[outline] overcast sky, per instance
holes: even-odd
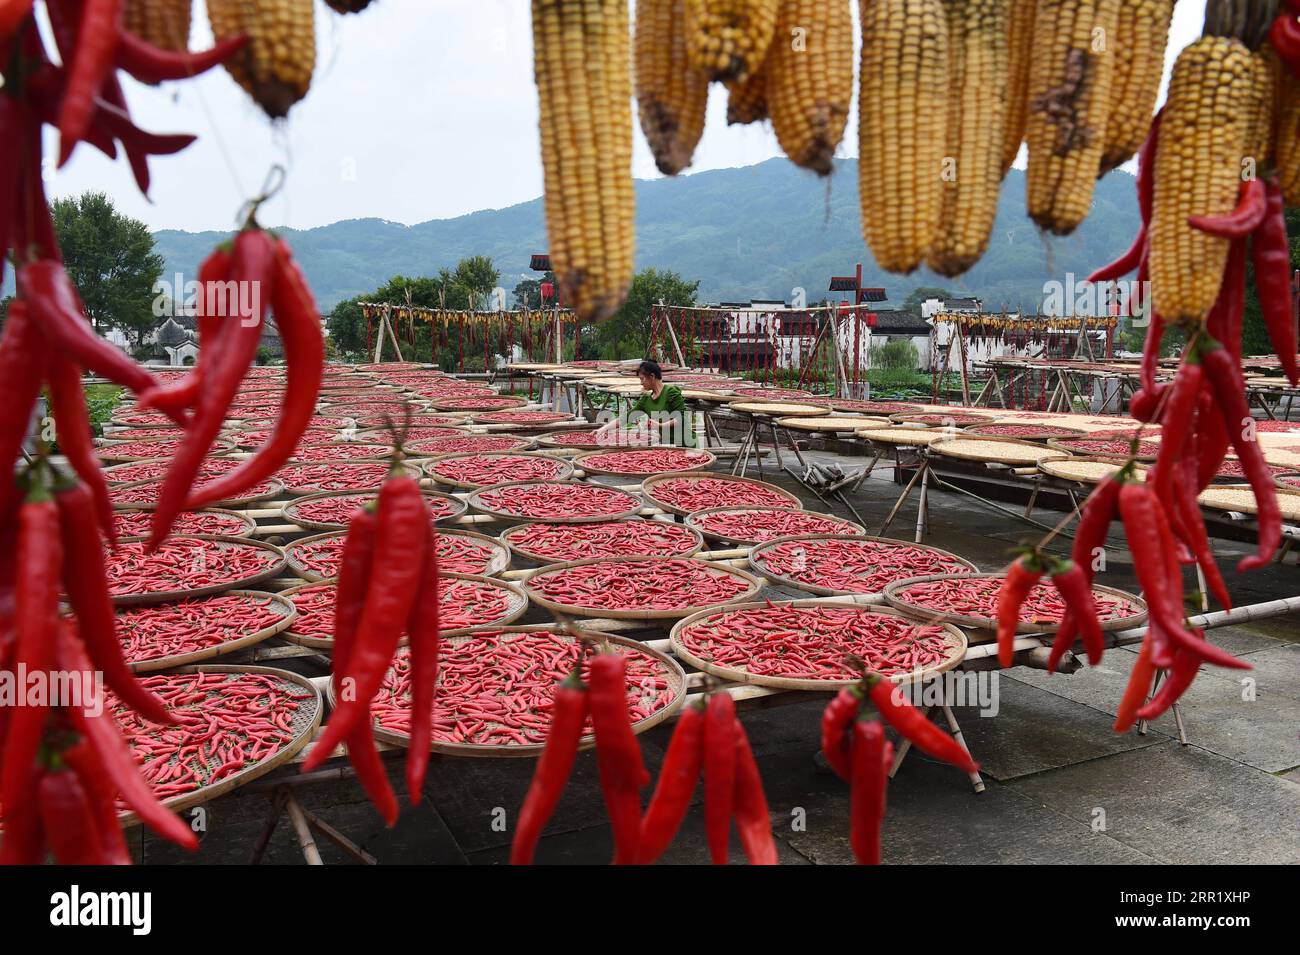
[[[274,162],[288,167],[287,186],[260,216],[264,224],[311,227],[351,218],[376,217],[409,224],[510,205],[537,197],[542,188],[528,2],[521,0],[376,0],[362,15],[337,16],[317,0],[318,61],[311,91],[283,123],[273,125],[220,68],[198,80],[154,89],[128,81],[127,95],[138,124],[157,132],[196,132],[200,140],[179,156],[153,159],[152,205],[139,195],[123,160],[115,164],[83,145],[51,184],[54,195],[67,196],[92,188],[108,192],[121,209],[154,227],[194,231],[231,228],[243,198],[255,193]],[[749,165],[780,154],[770,129],[725,125],[725,89],[713,87],[705,132],[690,172]],[[1176,8],[1165,76],[1177,51],[1199,34],[1205,0],[1181,0]],[[638,129],[633,172],[639,179],[659,176]],[[211,40],[199,3],[192,44],[205,47]],[[839,155],[856,157],[856,109]]]

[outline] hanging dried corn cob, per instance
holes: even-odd
[[[1175,0],[1121,0],[1118,23],[1114,39],[1115,68],[1100,171],[1102,175],[1131,158],[1145,139],[1150,127],[1161,80],[1165,48]]]
[[[208,0],[207,7],[214,36],[219,40],[240,33],[247,33],[250,42],[225,63],[225,68],[271,118],[283,118],[292,106],[306,95],[310,86],[315,62],[314,16],[312,0]]]
[[[1034,28],[1037,0],[1010,0],[1007,48],[1007,113],[1003,136],[1002,157],[1002,175],[1006,174],[1017,156],[1024,137],[1027,115],[1029,72],[1035,34]]]
[[[688,166],[703,131],[709,81],[704,72],[692,68],[687,58],[684,13],[685,0],[640,0],[636,7],[635,56],[635,84],[640,124],[660,172],[673,176]]]
[[[1300,78],[1283,68],[1276,77],[1273,138],[1274,159],[1282,189],[1288,206],[1300,205]]]
[[[1249,47],[1238,37],[1216,33],[1225,26],[1221,8],[1212,0],[1207,8],[1206,33],[1184,49],[1175,64],[1161,123],[1160,143],[1156,154],[1154,203],[1150,233],[1150,272],[1153,310],[1168,322],[1198,321],[1206,316],[1218,296],[1231,240],[1206,233],[1188,224],[1188,216],[1216,216],[1230,213],[1236,206],[1243,176],[1253,174],[1249,159],[1254,109],[1261,72]]]
[[[743,82],[731,81],[726,84],[728,92],[727,111],[727,124],[749,124],[759,122],[769,118],[769,112],[767,98],[767,60]]]
[[[792,163],[827,176],[832,170],[835,151],[843,137],[853,88],[853,30],[850,0],[782,0],[778,12],[777,29],[768,54],[768,81],[767,98],[774,131],[783,150]]]
[[[1028,214],[1042,228],[1061,235],[1070,233],[1087,217],[1104,144],[1115,64],[1114,42],[1120,0],[1039,0],[1035,29],[1036,44],[1031,63],[1026,138],[1029,149],[1026,195]]]
[[[124,7],[124,26],[131,33],[160,48],[177,52],[187,50],[191,24],[192,0],[126,0]]]
[[[686,0],[685,8],[689,55],[694,66],[706,72],[714,81],[743,81],[760,67],[772,40],[776,24],[778,0]]]
[[[1006,122],[1008,75],[1007,44],[1009,0],[944,0],[948,28],[949,98],[946,128],[946,150],[942,178],[943,200],[939,231],[925,261],[936,273],[950,277],[962,274],[979,260],[987,246],[996,213],[1002,175],[1002,156],[988,146],[1002,141]]]
[[[906,274],[916,269],[937,235],[942,205],[942,173],[947,117],[948,30],[941,0],[859,0],[862,41],[859,96],[859,189],[864,237],[878,264],[888,271]]]
[[[1266,43],[1251,55],[1251,66],[1255,76],[1253,84],[1247,135],[1246,163],[1243,168],[1243,174],[1253,177],[1270,167],[1274,156],[1275,108],[1277,97],[1277,86],[1285,70],[1270,46]]]
[[[532,15],[545,191],[544,199],[551,259],[565,302],[575,307],[582,319],[600,321],[618,309],[631,281],[634,232],[634,200],[631,173],[631,87],[627,0],[532,0]]]

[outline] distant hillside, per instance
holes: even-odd
[[[637,266],[668,268],[700,281],[701,300],[789,299],[792,287],[804,287],[811,302],[824,296],[830,274],[851,272],[856,262],[863,261],[865,284],[886,287],[890,300],[899,302],[917,285],[944,285],[961,294],[979,296],[989,308],[1020,305],[1032,309],[1041,301],[1044,280],[1062,281],[1068,271],[1080,277],[1126,248],[1137,226],[1133,178],[1124,172],[1112,173],[1098,183],[1092,215],[1074,235],[1059,240],[1042,237],[1024,214],[1024,174],[1013,169],[1003,186],[993,240],[983,260],[959,282],[946,281],[923,270],[905,278],[879,271],[861,239],[857,193],[857,160],[840,161],[828,185],[780,158],[756,165],[637,183]],[[342,299],[375,289],[393,274],[431,274],[469,254],[486,254],[496,262],[508,290],[527,268],[529,254],[546,249],[541,199],[509,207],[408,226],[376,219],[349,220],[288,235],[324,310]],[[166,258],[168,274],[179,270],[189,275],[221,235],[164,230],[156,234],[159,252]]]

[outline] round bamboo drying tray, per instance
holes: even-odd
[[[584,383],[589,387],[608,388],[626,386],[640,386],[640,379],[632,376],[604,375],[587,378]]]
[[[762,488],[785,499],[791,509],[803,509],[803,504],[798,496],[775,485],[755,479],[703,471],[688,471],[661,474],[644,479],[642,483],[642,491],[649,500],[663,510],[675,515],[684,517],[694,512],[674,505],[667,501],[655,496],[654,487],[667,481],[678,480],[697,481],[701,480],[722,481],[731,484],[749,485]]]
[[[1046,423],[1010,422],[999,421],[994,423],[969,426],[963,430],[967,435],[984,438],[995,438],[1003,440],[1030,441],[1035,442],[1086,436],[1087,432],[1081,429]],[[1039,428],[1041,433],[1034,435],[1026,435],[1004,434],[995,429],[1003,428]]]
[[[562,370],[567,366],[547,363],[511,363],[507,364],[506,369],[511,370],[532,372],[541,371],[557,371]]]
[[[174,453],[180,442],[167,438],[161,438],[157,440],[138,439],[98,445],[94,451],[100,460],[107,463],[128,463],[148,460]],[[236,450],[237,444],[232,441],[224,439],[216,439],[207,454],[211,457],[223,457]],[[131,445],[159,445],[148,454],[126,453],[116,450]]]
[[[948,427],[957,428],[986,423],[992,423],[995,419],[994,415],[977,414],[962,412],[958,413],[940,412],[920,412],[913,414],[896,414],[889,416],[894,423],[905,425],[920,425],[926,427]],[[944,420],[938,424],[933,424],[926,419],[940,417]]]
[[[837,680],[775,676],[751,673],[747,670],[717,664],[696,655],[685,646],[683,631],[694,624],[713,617],[738,611],[775,607],[850,608],[867,616],[874,615],[902,620],[921,625],[913,616],[884,607],[866,606],[849,601],[836,603],[811,600],[786,601],[734,604],[702,611],[677,622],[670,631],[670,642],[675,656],[696,668],[720,679],[778,689],[806,691],[831,691],[856,684],[861,678],[856,675]],[[904,673],[892,674],[887,677],[896,684],[908,684],[918,682],[955,668],[964,658],[968,645],[966,635],[952,624],[936,624],[943,630],[947,654],[943,663]]]
[[[1035,466],[1045,458],[1062,456],[1069,453],[1051,449],[1038,442],[990,438],[962,437],[950,437],[930,444],[930,450],[934,453],[949,457],[984,462],[998,463],[1016,466]]]
[[[255,503],[274,499],[280,497],[285,493],[283,484],[278,479],[272,478],[260,483],[268,484],[268,489],[260,494],[216,502],[216,504],[228,508],[242,508]],[[114,496],[112,492],[129,491],[147,485],[162,486],[158,478],[115,484],[110,496]],[[153,502],[145,503],[128,502],[124,503],[114,503],[114,510],[153,510],[156,506],[156,498]],[[115,483],[110,480],[110,486]]]
[[[466,396],[460,397],[449,395],[445,397],[433,399],[430,407],[437,412],[450,411],[483,412],[525,407],[530,403],[527,399],[509,396]],[[476,400],[480,397],[484,400]]]
[[[886,587],[884,593],[885,602],[890,606],[916,618],[949,623],[960,627],[996,631],[997,622],[993,618],[933,610],[908,602],[897,593],[907,586],[942,580],[957,580],[981,578],[1002,578],[1002,574],[986,573],[961,575],[944,574],[910,578],[894,582]],[[1100,627],[1104,632],[1142,626],[1147,621],[1147,605],[1141,598],[1116,588],[1094,584],[1092,590],[1125,601],[1138,611],[1130,615],[1100,619]],[[1057,622],[1037,623],[1030,621],[1020,621],[1016,632],[1023,634],[1037,634],[1055,632]]]
[[[568,462],[551,455],[535,452],[473,452],[441,455],[428,460],[423,466],[423,473],[440,484],[464,490],[476,490],[493,484],[506,483],[498,480],[485,483],[472,482],[449,477],[437,470],[448,462],[469,458],[485,457],[490,459],[503,461],[507,458],[522,458],[539,459],[554,463],[556,467],[555,475],[543,478],[533,478],[529,480],[564,481],[573,476],[574,466]]]
[[[739,414],[767,416],[776,418],[787,417],[821,417],[828,416],[830,411],[829,405],[821,405],[806,403],[780,402],[763,402],[750,399],[742,401],[732,401],[729,406],[731,410]]]
[[[633,557],[593,558],[549,564],[531,572],[523,581],[525,591],[531,602],[545,609],[576,617],[640,620],[663,620],[680,618],[710,607],[725,606],[755,597],[762,586],[761,582],[751,574],[725,564],[715,563],[694,558],[662,558],[657,560],[687,561],[704,568],[717,576],[730,575],[747,584],[746,590],[737,593],[735,597],[721,604],[703,604],[668,610],[645,610],[597,608],[563,604],[539,595],[532,586],[533,578],[579,566],[601,563],[647,562],[657,558]]]
[[[313,735],[320,725],[323,712],[323,702],[320,691],[306,678],[290,671],[258,666],[211,665],[186,667],[160,676],[169,676],[196,673],[260,674],[275,678],[311,695],[314,699],[303,702],[291,721],[292,739],[271,755],[213,784],[160,801],[167,809],[178,813],[221,796],[266,774],[293,759],[311,740]],[[140,821],[133,812],[122,813],[122,822],[130,826]],[[195,731],[199,738],[207,731]],[[161,732],[172,728],[159,727]]]
[[[170,537],[168,541],[200,540],[231,548],[246,547],[265,550],[275,558],[274,562],[266,569],[245,577],[185,590],[161,591],[116,595],[111,598],[115,607],[128,607],[167,602],[222,593],[232,590],[255,590],[261,584],[281,575],[287,563],[284,550],[277,546],[255,538],[244,538],[221,535],[178,535]],[[144,537],[120,538],[119,543],[144,541]]]
[[[296,645],[312,649],[331,650],[333,646],[333,638],[325,639],[294,633],[292,625],[279,635],[283,640]],[[308,581],[286,588],[279,592],[279,596],[290,600],[294,596],[303,591],[312,588],[327,588],[333,590],[334,583],[331,579],[320,581]],[[295,624],[301,615],[301,612],[296,612]]]
[[[291,627],[298,614],[292,603],[280,594],[253,590],[232,590],[211,596],[218,597],[237,596],[260,600],[265,599],[277,608],[281,615],[276,623],[193,652],[141,659],[128,659],[128,668],[137,673],[150,673],[194,664],[231,653],[262,642],[281,633]],[[150,608],[164,605],[149,605]]]
[[[572,526],[558,522],[538,520],[519,524],[502,532],[499,539],[508,546],[517,557],[544,565],[555,562],[554,556],[533,552],[516,543],[515,539],[534,526],[556,524],[560,526]],[[660,552],[642,554],[638,556],[660,556],[691,557],[704,547],[703,536],[694,528],[684,524],[657,521],[655,523],[673,528],[678,531],[683,532],[693,541],[686,550],[663,556]],[[600,523],[619,524],[645,522],[651,519],[632,517]],[[585,525],[571,525],[579,528]]]
[[[562,482],[541,481],[507,482],[478,489],[470,494],[468,501],[470,507],[477,511],[505,520],[519,521],[526,520],[541,520],[551,523],[575,523],[600,522],[635,516],[645,506],[640,498],[630,493],[613,488],[601,487],[601,490],[609,492],[611,496],[620,495],[627,499],[627,506],[622,512],[585,516],[545,516],[527,515],[498,510],[484,504],[481,496],[489,491],[514,487],[561,484],[568,486],[588,487],[599,486],[580,481],[572,480]]]
[[[1059,454],[1068,455],[1076,455],[1096,460],[1108,458],[1122,463],[1131,457],[1128,452],[1112,454],[1099,453],[1094,450],[1089,450],[1071,446],[1067,441],[1074,440],[1115,440],[1129,443],[1124,439],[1096,439],[1086,434],[1079,439],[1050,439],[1046,442],[1047,446]],[[1149,463],[1156,460],[1156,456],[1154,452],[1147,454],[1132,455],[1132,459],[1141,462]],[[1149,438],[1144,438],[1138,446],[1141,452],[1141,445],[1149,442]]]
[[[580,428],[570,428],[563,431],[551,432],[539,435],[534,439],[539,448],[554,450],[571,450],[577,453],[592,450],[644,449],[652,446],[648,444],[621,444],[603,445],[587,443],[573,443],[573,436],[577,434],[590,435],[596,426],[592,425],[592,429]]]
[[[686,524],[696,528],[708,539],[733,543],[740,546],[753,546],[772,539],[766,538],[761,540],[729,536],[700,525],[700,519],[715,514],[752,511],[769,512],[779,512],[832,521],[843,530],[834,536],[866,536],[866,530],[860,524],[822,512],[814,512],[801,508],[785,508],[738,506],[725,506],[698,510],[686,515]],[[781,537],[800,536],[808,536],[824,532],[811,531],[806,535],[798,535],[786,534]]]
[[[1123,462],[1112,458],[1096,457],[1051,457],[1040,460],[1038,467],[1041,472],[1056,478],[1091,484],[1099,483],[1107,477],[1120,471],[1124,466]]]
[[[728,391],[698,390],[699,389],[682,388],[682,396],[684,400],[720,404],[724,403],[732,396],[732,392]]]
[[[904,402],[880,401],[849,399],[831,399],[829,403],[833,411],[860,414],[889,416],[895,414],[918,414],[922,412],[921,406],[916,404]]]
[[[376,498],[380,488],[352,491],[322,491],[296,498],[284,504],[280,511],[283,519],[306,529],[322,532],[345,529],[346,524],[311,520],[297,516],[298,509],[304,504],[317,500],[332,498],[356,498],[359,506],[368,500]],[[430,490],[423,489],[422,493],[426,500],[432,499],[440,501],[450,508],[450,512],[434,519],[436,524],[448,523],[463,515],[468,509],[468,504],[455,496]]]
[[[837,540],[892,545],[930,552],[963,565],[972,573],[978,573],[978,566],[956,554],[938,547],[907,541],[868,535],[819,534],[781,537],[753,546],[748,557],[749,566],[755,574],[767,579],[774,584],[787,586],[821,596],[865,596],[882,601],[884,588],[875,591],[849,590],[819,585],[771,571],[764,563],[765,552],[777,546],[794,541],[814,541]]]
[[[928,446],[935,442],[961,434],[954,429],[938,428],[922,428],[894,427],[886,429],[866,429],[855,432],[857,437],[878,444],[913,446]]]
[[[670,656],[639,642],[622,637],[601,635],[601,639],[612,645],[622,647],[634,653],[652,658],[664,668],[674,698],[647,718],[632,724],[633,732],[639,734],[652,729],[673,716],[684,703],[688,686],[686,675],[680,664]],[[467,743],[441,742],[434,740],[430,750],[441,755],[486,758],[512,758],[539,756],[546,744],[504,744],[499,746]],[[571,643],[575,639],[571,634],[553,633],[544,627],[532,626],[482,628],[490,632],[500,631],[504,634],[534,633],[545,634],[558,642]],[[374,729],[375,738],[391,745],[405,748],[409,746],[409,736],[381,726],[376,722]],[[594,736],[589,733],[580,738],[579,750],[587,750],[595,745]],[[448,638],[447,644],[452,648],[458,643],[477,638],[475,633]],[[335,695],[332,683],[327,686],[328,699],[334,704]]]
[[[1219,485],[1208,488],[1199,496],[1198,501],[1202,506],[1218,510],[1250,514],[1258,514],[1258,507],[1254,493],[1249,485]],[[1300,521],[1300,490],[1290,487],[1279,485],[1276,490],[1279,506],[1284,520],[1294,523]]]
[[[485,546],[491,553],[482,576],[496,576],[510,566],[510,550],[497,539],[476,532],[457,530],[439,530],[438,537],[469,538]],[[297,576],[308,582],[321,582],[334,579],[324,576],[307,567],[297,555],[297,551],[323,540],[331,538],[345,538],[346,532],[335,531],[303,537],[290,543],[284,549],[288,568]]]
[[[717,457],[711,452],[698,449],[668,448],[631,449],[606,448],[590,450],[574,457],[574,465],[589,475],[601,475],[627,477],[647,477],[659,474],[673,474],[706,469],[716,463]],[[661,469],[645,470],[615,470],[590,464],[590,460],[600,455],[615,453],[623,453],[637,455],[643,453],[647,455],[660,453],[664,450],[680,450],[692,455],[702,455],[702,458],[681,471],[665,471]]]
[[[244,538],[253,536],[257,529],[257,522],[247,515],[238,511],[212,507],[191,511],[182,511],[177,518],[177,524],[172,532],[182,536],[193,536],[177,526],[189,514],[219,515],[237,521],[241,529],[222,532],[222,536]],[[113,508],[122,514],[150,514],[155,508],[136,506],[122,506]],[[126,533],[119,529],[119,536],[126,537],[147,535],[147,530]]]
[[[886,427],[890,424],[887,418],[853,415],[834,415],[836,416],[798,417],[779,418],[775,423],[787,429],[814,432],[836,433],[849,432],[876,427]]]
[[[484,453],[510,453],[526,451],[533,446],[534,441],[530,439],[508,434],[468,434],[455,438],[435,438],[417,439],[406,449],[411,458],[425,460],[455,454]],[[445,451],[429,446],[429,442],[457,441],[512,442],[502,447],[494,447],[468,451],[463,450]]]
[[[385,463],[379,459],[363,459],[359,460],[345,459],[326,461],[298,462],[286,465],[286,469],[296,467],[318,467],[332,465],[359,465],[372,466]],[[355,488],[322,489],[316,486],[297,486],[286,483],[284,477],[280,477],[286,492],[296,497],[304,496],[323,490],[331,490],[336,493]],[[421,475],[418,466],[404,460],[401,465],[402,469],[412,477],[418,479]]]

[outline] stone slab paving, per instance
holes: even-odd
[[[1104,811],[1105,835],[1162,862],[1224,864],[1300,864],[1300,787],[1212,752],[1168,740],[1157,745],[1008,782],[1010,788],[1076,821],[1090,825]]]

